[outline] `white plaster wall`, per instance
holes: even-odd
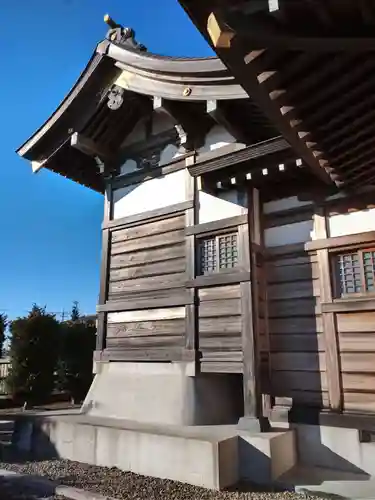
[[[198,149],[198,153],[202,153],[209,152],[227,145],[236,142],[236,140],[227,130],[220,126],[216,125],[210,130],[206,136],[204,145]]]
[[[269,214],[288,209],[296,208],[311,205],[311,201],[302,201],[296,197],[290,197],[272,201],[263,204],[263,210],[265,214]]]
[[[215,195],[200,190],[198,194],[199,204],[199,223],[205,223],[223,219],[247,213],[247,201],[240,192],[239,194],[236,190],[231,190]]]
[[[265,230],[265,245],[268,247],[272,247],[291,244],[306,242],[311,240],[313,236],[313,221],[311,220],[296,223],[273,227]]]
[[[116,219],[168,206],[186,201],[185,178],[186,174],[184,170],[179,171],[164,176],[149,180],[137,185],[133,185],[114,190],[113,197],[113,217]]]
[[[161,166],[169,163],[180,156],[183,156],[179,149],[175,144],[168,144],[161,153],[160,157],[159,166]],[[133,159],[127,159],[124,163],[120,168],[118,175],[123,175],[130,174],[141,170],[137,168],[137,162]]]
[[[168,163],[182,155],[182,153],[180,152],[178,147],[174,144],[168,144],[164,149],[161,154],[159,164],[159,167]]]
[[[119,174],[117,175],[124,175],[129,174],[140,170],[137,168],[137,164],[135,160],[129,159],[125,161],[125,162],[120,168]]]
[[[375,208],[350,213],[334,215],[330,216],[328,223],[330,237],[342,236],[375,230]]]

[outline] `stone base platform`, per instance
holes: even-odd
[[[17,423],[15,445],[25,447],[25,436],[32,436],[29,440],[31,451],[34,457],[41,459],[58,457],[101,466],[114,467],[139,474],[174,480],[213,489],[220,489],[236,484],[241,478],[264,483],[272,482],[295,465],[294,431],[288,431],[253,434],[239,431],[235,425],[207,426],[186,426],[147,424],[126,420],[96,417],[80,414],[65,414],[53,415],[49,413],[20,419]]]

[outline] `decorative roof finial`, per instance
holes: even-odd
[[[146,51],[147,50],[145,46],[136,42],[135,37],[135,33],[133,29],[129,28],[125,28],[121,25],[117,23],[107,14],[104,17],[104,21],[110,28],[107,33],[106,37],[109,41],[117,43],[124,46],[128,48],[135,49],[142,51]]]
[[[120,28],[121,26],[116,23],[110,16],[109,14],[105,14],[104,17],[104,22],[112,29]]]

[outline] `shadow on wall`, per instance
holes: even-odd
[[[279,247],[276,252],[270,251],[267,263],[268,271],[268,307],[271,357],[271,393],[274,403],[275,422],[287,419],[295,423],[298,461],[300,465],[323,467],[351,473],[368,475],[362,468],[369,472],[368,462],[362,458],[363,444],[359,442],[357,430],[330,428],[319,421],[319,412],[325,408],[329,408],[327,363],[324,331],[320,305],[320,294],[319,271],[316,254],[306,254],[302,243],[299,250],[297,244],[290,250]],[[343,395],[341,366],[339,366],[340,374],[340,390]],[[342,334],[339,329],[338,335],[348,338],[352,332]],[[278,225],[277,229],[283,230],[288,226]],[[268,226],[273,230],[271,218]],[[345,332],[351,328],[348,322]],[[298,226],[299,222],[292,225]]]
[[[26,498],[26,495],[39,500],[46,499],[51,499],[56,494],[56,485],[53,481],[48,481],[32,475],[25,477],[16,473],[10,473],[5,476],[0,476],[0,494],[2,498],[14,498],[19,495],[19,498]]]

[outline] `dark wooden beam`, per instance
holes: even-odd
[[[225,229],[232,228],[236,228],[238,226],[247,222],[247,215],[246,214],[206,223],[198,224],[186,227],[185,231],[186,235],[200,235],[209,233],[213,233],[217,231],[221,231]]]
[[[193,200],[188,200],[190,201],[183,202],[149,211],[110,221],[104,221],[102,225],[102,229],[110,228],[111,229],[141,224],[149,222],[156,219],[163,218],[167,218],[168,216],[172,216],[180,212],[193,208],[194,204]]]
[[[173,119],[180,128],[179,134],[180,134],[181,145],[187,150],[191,150],[201,146],[204,142],[205,137],[207,133],[212,127],[214,122],[212,120],[207,114],[204,108],[204,103],[189,103],[167,100],[160,97],[154,97],[153,105],[155,113],[165,113],[172,117]]]
[[[220,125],[225,129],[234,137],[240,142],[247,143],[249,139],[245,137],[245,134],[241,128],[239,127],[229,119],[225,107],[225,103],[215,100],[207,101],[206,109],[208,114],[214,121]],[[251,118],[249,116],[249,121]]]
[[[352,235],[342,236],[333,237],[324,239],[319,239],[309,242],[305,243],[305,251],[313,251],[321,249],[334,249],[339,247],[343,247],[360,245],[364,243],[373,243],[375,240],[375,231],[367,231],[369,232],[360,233]]]
[[[103,147],[98,145],[91,139],[86,137],[76,132],[71,135],[70,143],[73,148],[77,149],[87,156],[97,157],[104,161],[109,160],[113,155]]]
[[[305,35],[301,32],[291,32],[290,28],[283,28],[275,23],[274,19],[254,15],[247,16],[234,12],[227,12],[223,15],[212,12],[208,18],[207,29],[215,48],[221,49],[233,47],[234,38],[241,38],[246,45],[250,45],[253,50],[265,48],[279,50],[298,50],[315,52],[335,52],[344,51],[361,52],[375,49],[375,39],[370,32],[361,33],[354,37],[352,32],[344,33],[335,33],[332,29],[329,36],[324,32],[311,35]]]

